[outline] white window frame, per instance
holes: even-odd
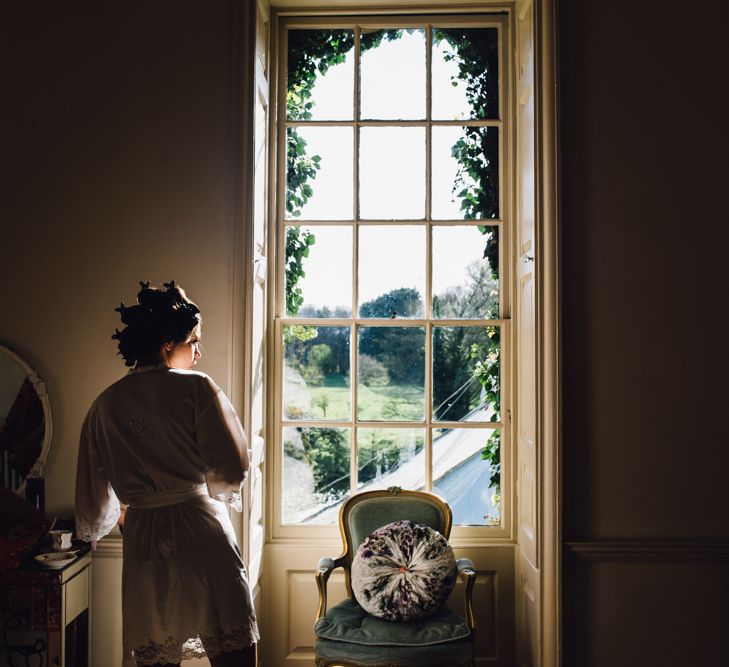
[[[512,294],[514,183],[515,144],[513,116],[514,86],[511,68],[512,38],[507,15],[493,12],[474,13],[468,10],[446,16],[432,16],[427,13],[367,16],[356,15],[334,17],[284,16],[278,41],[276,85],[277,96],[271,134],[275,163],[272,167],[271,210],[277,213],[271,217],[269,238],[275,239],[272,257],[271,293],[275,295],[269,311],[275,314],[268,349],[273,352],[269,366],[270,390],[268,403],[270,431],[269,520],[269,539],[304,541],[330,540],[338,535],[338,526],[303,526],[282,523],[282,426],[337,427],[341,423],[333,420],[288,423],[282,416],[283,370],[283,326],[293,323],[350,326],[356,327],[356,312],[346,319],[311,320],[285,317],[285,288],[283,252],[286,226],[311,223],[355,226],[353,254],[354,309],[356,310],[357,268],[356,227],[371,224],[409,224],[401,221],[308,221],[284,220],[285,200],[286,128],[290,125],[303,125],[307,122],[285,120],[286,72],[286,40],[282,37],[286,27],[333,28],[355,25],[369,28],[438,26],[443,27],[496,27],[499,33],[499,119],[492,121],[430,121],[430,85],[427,86],[427,120],[407,122],[411,126],[466,125],[489,125],[499,127],[500,155],[499,184],[499,218],[476,221],[428,221],[430,212],[429,139],[426,154],[426,223],[428,232],[426,246],[428,262],[425,300],[428,317],[422,320],[389,320],[363,319],[363,324],[388,326],[421,325],[426,327],[425,391],[427,419],[423,422],[355,422],[348,424],[354,439],[354,423],[360,427],[403,428],[423,428],[426,433],[425,447],[427,464],[426,485],[431,483],[430,449],[432,428],[501,428],[501,522],[499,526],[454,526],[451,537],[454,543],[509,543],[513,541],[514,529],[513,495],[514,489],[513,449],[510,429],[513,379],[511,310]],[[497,325],[501,327],[501,423],[430,422],[431,354],[432,326],[478,326]],[[431,298],[431,228],[436,226],[476,224],[499,226],[500,278],[500,318],[493,320],[430,320]],[[356,128],[379,123],[354,120],[350,122],[315,123],[319,125],[353,126],[355,147],[358,141]],[[351,377],[356,377],[355,348],[350,350]],[[353,455],[350,469],[352,484],[356,483],[356,459]],[[353,154],[355,187],[357,193],[357,151]],[[358,383],[352,382],[353,411]],[[355,41],[355,69],[360,57]],[[356,442],[350,442],[351,451],[356,451]]]

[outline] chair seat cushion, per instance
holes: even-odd
[[[375,530],[367,536],[359,547],[351,565],[351,581],[353,593],[357,601],[369,614],[390,621],[410,621],[424,618],[440,609],[452,591],[456,577],[456,569],[453,551],[443,535],[427,526],[405,520],[391,523]]]
[[[387,646],[422,646],[442,644],[470,638],[470,632],[464,619],[445,606],[432,615],[424,619],[408,622],[394,622],[374,617],[369,614],[353,600],[347,599],[328,610],[325,616],[316,621],[315,628],[316,637],[333,641],[364,645]]]
[[[319,666],[343,667],[342,665],[364,667],[473,667],[475,650],[473,640],[468,639],[445,644],[411,647],[391,646],[387,647],[350,644],[321,639],[315,641],[315,664]]]

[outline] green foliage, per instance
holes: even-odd
[[[475,368],[475,373],[484,390],[486,401],[492,403],[494,407],[494,411],[491,417],[491,421],[498,421],[500,417],[500,391],[501,387],[500,374],[500,330],[496,327],[489,327],[489,333],[490,343],[487,350],[475,345],[471,349],[471,358],[476,361]],[[500,499],[500,430],[496,430],[490,437],[481,453],[482,459],[488,460],[491,465],[490,487],[494,489],[495,503]]]
[[[359,442],[359,483],[364,484],[374,479],[379,475],[397,467],[400,461],[400,447],[393,439],[385,437],[376,440],[376,436],[373,433],[369,442]]]
[[[349,327],[333,327],[321,326],[316,328],[317,332],[316,340],[318,344],[329,346],[330,354],[323,363],[322,366],[327,375],[340,374],[344,375],[348,373],[350,360],[349,355],[349,341],[350,331]],[[309,359],[311,353],[308,353]]]
[[[327,409],[330,403],[329,394],[322,393],[312,401],[315,406],[320,408],[323,414],[323,418],[326,419],[327,413]]]
[[[399,288],[386,293],[370,301],[363,303],[360,308],[361,316],[365,318],[402,318],[423,316],[423,303],[420,293],[415,288]]]
[[[467,279],[463,284],[452,287],[438,295],[433,295],[433,318],[446,319],[474,318],[478,319],[498,317],[499,299],[499,288],[498,277],[493,277],[489,262],[479,261],[471,263],[467,268]]]
[[[313,105],[311,98],[317,75],[324,75],[331,66],[344,62],[346,55],[354,46],[354,36],[352,30],[316,30],[289,30],[288,35],[288,67],[287,104],[287,117],[292,120],[307,120],[311,118]]]
[[[461,199],[461,208],[466,219],[493,219],[499,216],[499,175],[498,134],[496,128],[482,128],[466,127],[464,136],[452,147],[452,154],[460,164],[453,192]],[[458,80],[466,84],[466,97],[476,119],[498,118],[498,43],[494,29],[434,29],[434,38],[437,42],[444,38],[452,49],[445,57],[458,65]],[[493,420],[497,420],[500,412],[500,357],[499,330],[493,328],[491,338],[493,344],[488,351],[472,348],[472,358],[476,360],[475,373],[485,392],[486,401],[494,405]],[[500,431],[495,431],[482,451],[482,458],[490,461],[492,471],[490,481],[497,505],[500,499]],[[479,230],[487,237],[483,256],[488,260],[493,279],[499,278],[498,228],[479,226]],[[498,307],[489,314],[493,317],[498,317]]]
[[[305,457],[311,467],[314,478],[316,491],[326,496],[338,498],[349,490],[349,475],[350,449],[344,430],[331,428],[310,428],[301,430],[301,434]]]
[[[310,347],[307,354],[307,359],[310,365],[314,365],[318,367],[326,374],[333,371],[332,363],[333,359],[332,351],[330,346],[324,343],[320,343]]]
[[[287,366],[297,371],[310,386],[330,385],[336,376],[345,387],[343,377],[349,373],[349,327],[287,325],[284,329],[284,353]]]
[[[500,502],[500,480],[501,476],[500,453],[500,430],[496,430],[488,440],[481,454],[481,458],[489,461],[491,469],[490,486],[494,492],[493,501],[497,507]]]
[[[495,280],[499,280],[499,227],[478,226],[479,231],[486,236],[486,243],[483,256],[488,262],[491,269],[491,277]],[[497,302],[489,317],[495,318],[498,317],[498,304]]]
[[[394,41],[400,38],[405,33],[411,34],[415,29],[378,29],[380,30],[363,31],[360,36],[360,45],[362,53],[379,46],[383,40]]]
[[[472,111],[472,117],[479,120],[498,118],[498,53],[497,30],[493,28],[434,28],[433,33],[434,42],[439,43],[444,39],[452,50],[445,52],[444,60],[456,62],[458,69],[457,81],[465,85],[466,98]]]
[[[306,383],[310,386],[321,386],[324,382],[325,376],[333,370],[332,365],[332,351],[328,344],[321,343],[309,347],[306,353],[306,363],[299,362],[298,369]],[[318,328],[310,327],[316,330]]]
[[[412,384],[398,384],[392,383],[385,387],[378,387],[372,388],[361,385],[358,394],[357,415],[359,420],[374,421],[383,419],[392,420],[419,421],[423,419],[424,413],[424,393],[421,379],[420,386]]]
[[[290,325],[285,328],[284,335],[284,339],[286,343],[292,340],[296,340],[304,343],[317,337],[317,327],[301,325]]]
[[[289,316],[296,316],[304,300],[301,288],[298,283],[305,274],[303,266],[303,259],[309,255],[309,247],[315,243],[315,236],[307,229],[300,227],[289,227],[286,231],[286,257],[285,274],[286,288],[285,292],[286,304],[286,311]],[[316,328],[299,325],[286,327],[284,334],[286,343],[293,338],[304,342],[317,336]]]
[[[483,337],[483,330],[475,327],[435,327],[433,331],[433,389],[434,417],[441,420],[457,420],[480,404],[481,387],[474,377],[474,373],[470,360],[470,351],[472,346]]]
[[[395,384],[404,384],[422,386],[424,377],[424,333],[422,327],[361,327],[360,332],[360,353],[375,358],[386,367],[391,381]]]
[[[318,30],[289,30],[288,35],[288,74],[286,104],[288,118],[294,120],[309,120],[312,116],[312,93],[318,76],[322,76],[334,65],[344,62],[347,54],[354,46],[354,36],[351,30]],[[313,194],[312,182],[321,168],[321,155],[307,156],[306,149],[307,143],[295,127],[290,127],[287,132],[286,165],[286,190],[285,205],[287,213],[292,217],[300,217],[303,208]],[[314,235],[307,230],[290,227],[287,231],[286,254],[286,311],[289,316],[297,315],[303,302],[299,281],[304,275],[302,259],[308,255],[308,247],[315,242]],[[379,30],[361,36],[361,47],[363,51],[377,46],[385,39],[398,39],[403,31],[393,30]]]
[[[313,194],[313,190],[308,181],[315,178],[321,166],[321,158],[318,154],[308,158],[306,151],[307,142],[301,136],[296,128],[289,128],[287,132],[287,162],[286,199],[285,204],[287,212],[293,217],[300,217],[302,208],[309,200]]]
[[[498,42],[496,29],[472,28],[438,28],[433,31],[435,43],[446,41],[451,50],[445,52],[445,60],[454,62],[458,68],[458,77],[452,82],[465,84],[465,94],[474,118],[479,120],[499,118],[498,97]],[[466,219],[480,219],[497,218],[499,213],[499,145],[497,128],[467,127],[464,135],[452,148],[452,155],[459,161],[459,169],[453,192],[461,199],[461,208]],[[499,268],[498,247],[498,231],[480,227],[482,233],[489,234],[484,255],[489,261],[494,277],[498,277]]]
[[[458,75],[453,85],[462,84],[474,119],[498,118],[498,44],[495,29],[471,28],[440,28],[433,31],[435,42],[445,40],[450,48],[444,56],[458,66]],[[493,219],[499,217],[499,145],[497,129],[492,127],[466,127],[463,135],[452,148],[452,154],[460,165],[453,192],[460,200],[464,218],[476,220]],[[289,30],[287,117],[293,120],[306,120],[312,117],[312,93],[317,77],[326,73],[330,66],[343,62],[355,43],[351,30]],[[376,359],[388,369],[393,382],[422,383],[422,335],[417,328],[388,329],[371,327],[362,330],[361,352]],[[300,217],[302,208],[313,194],[311,183],[321,166],[321,157],[306,157],[306,141],[291,127],[287,136],[287,177],[286,208],[291,217]],[[476,374],[488,401],[494,404],[496,420],[500,409],[500,366],[498,329],[493,329],[489,349],[471,348]],[[301,230],[286,248],[286,308],[289,315],[296,315],[304,301],[298,283],[303,274],[303,260],[314,240],[309,232]],[[409,317],[422,315],[422,304],[405,294],[391,293],[362,306],[363,317]],[[478,226],[486,238],[484,253],[495,281],[499,277],[498,228]],[[500,466],[500,434],[497,430],[489,440],[481,455],[492,463],[492,486],[498,490]],[[361,34],[361,51],[377,47],[382,41],[400,39],[402,30],[376,30]],[[306,341],[316,336],[316,327],[286,327],[299,341]],[[328,450],[337,451],[334,435],[323,438]],[[487,313],[489,317],[498,317],[498,304]],[[339,358],[339,345],[333,356]],[[445,302],[435,308],[447,307]]]
[[[366,354],[362,354],[359,358],[358,369],[358,375],[361,383],[369,387],[383,387],[389,385],[390,379],[388,371],[384,364],[383,364],[376,359]]]
[[[476,377],[472,356],[473,345],[484,346],[484,329],[477,327],[435,327],[433,337],[433,399],[436,419],[457,419],[482,403],[489,404]],[[434,298],[433,313],[436,318],[458,318],[491,317],[498,312],[498,285],[490,276],[491,271],[487,262],[474,262],[468,269],[468,278],[466,282]]]
[[[387,369],[391,381],[397,384],[413,384],[422,386],[424,374],[424,341],[423,330],[419,328],[365,326],[360,329],[360,353],[374,358]],[[365,303],[360,308],[362,317],[381,318],[408,317],[422,315],[423,306],[420,294],[415,288],[399,288]]]
[[[313,387],[322,385],[324,381],[324,374],[321,369],[321,368],[312,364],[310,365],[301,365],[298,369],[306,384]]]
[[[497,218],[499,209],[498,204],[498,129],[493,127],[470,127],[464,127],[464,135],[451,147],[451,155],[458,161],[458,169],[453,192],[461,201],[461,207],[465,219],[490,219]]]
[[[489,343],[487,347],[477,344],[471,345],[471,359],[475,362],[474,373],[483,388],[485,403],[494,406],[494,411],[491,417],[491,421],[499,421],[500,399],[500,331],[498,327],[488,327],[487,330],[489,339]]]

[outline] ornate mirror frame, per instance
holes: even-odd
[[[25,372],[27,378],[32,385],[41,403],[43,412],[44,422],[44,435],[40,454],[26,477],[37,477],[42,476],[44,467],[50,446],[52,435],[52,420],[50,402],[45,384],[34,369],[21,357],[11,349],[0,343],[0,354],[5,354],[17,363]],[[25,486],[25,481],[14,491],[21,493]]]

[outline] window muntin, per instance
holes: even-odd
[[[441,28],[433,23],[401,27],[391,23],[388,27],[348,25],[353,43],[342,57],[331,58],[314,90],[324,90],[323,80],[349,66],[352,78],[352,121],[317,114],[314,103],[304,114],[287,107],[287,129],[351,129],[353,135],[340,145],[354,166],[337,170],[342,182],[340,203],[331,195],[322,199],[348,213],[337,216],[330,211],[314,214],[287,206],[279,225],[279,234],[323,235],[332,223],[352,229],[353,246],[343,245],[343,255],[351,258],[352,270],[328,279],[343,294],[349,278],[355,317],[331,305],[342,297],[318,299],[328,305],[286,310],[279,320],[288,333],[278,337],[284,350],[292,328],[317,337],[328,321],[347,332],[350,364],[346,377],[325,378],[341,395],[322,403],[316,389],[308,391],[309,403],[286,415],[285,400],[281,415],[282,471],[288,470],[286,439],[291,456],[291,429],[300,434],[309,432],[306,442],[324,441],[323,450],[341,451],[344,435],[332,437],[331,431],[346,432],[350,458],[331,455],[332,468],[317,490],[322,506],[311,505],[311,515],[286,511],[291,475],[281,481],[282,524],[333,525],[343,496],[334,498],[326,484],[349,485],[348,493],[385,484],[417,469],[399,487],[431,489],[464,506],[451,492],[454,470],[469,469],[467,479],[477,488],[483,513],[455,511],[456,525],[500,525],[500,450],[508,441],[508,427],[499,421],[506,393],[501,385],[506,299],[499,257],[503,254],[504,196],[504,124],[500,110],[502,81],[496,76],[474,93],[473,80],[457,81],[448,99],[441,100],[434,90],[457,66],[458,57],[444,58],[444,32],[481,42],[468,48],[490,49],[490,72],[500,72],[501,24],[472,28]],[[365,94],[374,95],[376,76],[355,77],[373,64],[363,40],[381,40],[373,50],[392,50],[398,32],[434,46],[424,54],[423,114],[416,103],[364,104]],[[280,308],[291,301],[287,253],[280,265],[287,289],[279,291]],[[404,356],[417,377],[405,382],[399,358]],[[475,377],[477,363],[494,367],[483,383]],[[314,198],[325,159],[321,159],[310,184]],[[442,398],[459,391],[455,404],[438,412]],[[294,26],[285,32],[301,47],[303,30]],[[307,268],[315,259],[316,240],[302,259]],[[464,389],[448,379],[449,366],[468,386]],[[305,293],[308,275],[325,269],[305,269],[299,283]],[[331,41],[334,30],[320,30],[318,43]],[[473,284],[454,278],[454,262]],[[332,407],[344,405],[351,411],[345,419],[343,409],[332,416]],[[303,458],[312,470],[319,465],[312,455]],[[294,194],[290,189],[280,198],[289,204]],[[331,419],[331,429],[319,438],[319,433]],[[342,472],[348,461],[347,484]],[[462,346],[468,340],[478,349]]]

